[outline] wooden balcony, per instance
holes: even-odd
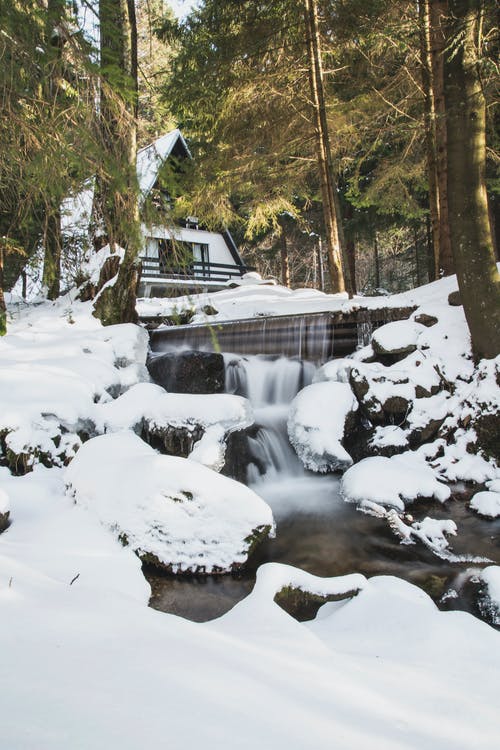
[[[215,263],[203,261],[193,261],[185,265],[173,265],[167,264],[158,258],[143,257],[141,261],[142,265],[141,279],[155,280],[159,282],[172,280],[179,281],[188,281],[224,283],[232,279],[240,278],[246,273],[255,269],[245,265]]]

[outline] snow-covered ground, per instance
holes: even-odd
[[[0,536],[0,641],[2,648],[0,719],[0,747],[10,750],[96,749],[157,747],[298,750],[329,748],[496,748],[498,744],[498,691],[500,675],[500,633],[466,612],[440,612],[423,591],[393,577],[319,579],[295,569],[270,563],[260,568],[254,592],[226,615],[208,624],[197,624],[147,608],[150,591],[132,548],[141,545],[121,545],[120,530],[133,534],[138,527],[119,529],[131,506],[119,508],[121,494],[136,500],[140,476],[134,476],[139,413],[127,394],[148,392],[142,417],[154,418],[154,403],[161,404],[161,420],[192,418],[191,404],[166,400],[147,382],[145,334],[132,325],[103,329],[91,315],[90,303],[76,303],[70,295],[56,302],[18,310],[0,344],[0,431],[13,468],[33,468],[23,476],[14,476],[6,466],[0,468],[0,508],[9,509],[11,525]],[[442,437],[387,461],[407,490],[398,493],[389,484],[388,523],[398,524],[400,504],[422,494],[446,501],[447,488],[439,479],[457,476],[491,482],[489,492],[497,494],[498,471],[490,461],[465,449],[471,439],[469,420],[496,400],[494,363],[473,364],[462,309],[449,307],[445,300],[454,280],[445,280],[391,299],[391,305],[415,304],[439,322],[430,328],[412,325],[413,344],[455,388],[420,397],[411,430],[439,409],[455,438],[448,446]],[[198,491],[208,502],[193,502],[193,514],[218,506],[205,529],[211,542],[243,520],[243,511],[232,523],[224,508],[236,487],[248,518],[238,537],[273,519],[267,506],[242,486],[186,459],[173,459],[167,502],[175,503],[175,493],[182,493],[188,511]],[[226,291],[209,297],[220,316],[285,312],[351,303],[316,293],[260,286]],[[343,599],[324,604],[314,621],[300,624],[273,601],[276,593],[288,587]],[[215,417],[208,395],[202,409],[207,430],[249,423],[250,411],[234,396]],[[446,521],[425,520],[399,532],[419,537],[438,548],[455,529]],[[359,462],[346,472],[344,486],[357,468],[355,500],[366,501],[383,486],[378,472],[365,471]],[[407,365],[392,366],[388,389],[400,385],[394,370],[404,370],[413,389],[433,385],[412,352]],[[349,392],[345,367],[325,368],[316,385]],[[492,609],[500,608],[498,566],[489,566],[482,574]],[[151,470],[152,449],[144,447],[145,479],[163,490],[167,465]],[[320,439],[324,421],[320,409],[312,423],[302,414],[301,421],[322,448],[331,444]],[[133,456],[123,455],[112,469],[108,447],[134,443]],[[169,514],[179,533],[187,522],[172,505]],[[379,367],[367,378],[380,397]],[[366,376],[366,351],[353,360]],[[81,458],[65,467],[85,440]],[[333,438],[338,451],[342,433],[337,424]],[[201,528],[205,517],[199,514],[190,528]],[[104,429],[117,434],[99,437]]]

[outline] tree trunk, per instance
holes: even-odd
[[[44,97],[49,106],[56,102],[60,92],[60,82],[62,78],[62,51],[66,41],[63,26],[66,16],[66,0],[48,0],[46,18],[45,33],[47,68],[44,84]],[[56,192],[50,202],[46,203],[44,207],[43,235],[44,251],[44,263],[42,277],[42,283],[46,287],[48,299],[54,300],[59,296],[60,288],[62,241],[60,206],[60,199]]]
[[[381,284],[380,277],[380,264],[378,248],[377,234],[375,230],[373,241],[374,260],[375,278],[375,288],[379,289]]]
[[[281,230],[280,235],[280,250],[281,272],[281,278],[283,286],[290,287],[290,270],[287,239],[285,223],[284,219],[279,221]]]
[[[434,127],[436,170],[438,185],[437,193],[439,204],[439,252],[436,273],[436,277],[453,274],[455,271],[451,246],[448,199],[447,168],[447,134],[444,89],[444,58],[446,43],[444,28],[448,14],[448,0],[430,0],[430,49],[432,93],[434,112]]]
[[[316,136],[318,165],[321,189],[327,248],[332,289],[334,293],[345,291],[346,287],[344,276],[348,278],[348,269],[344,256],[344,246],[336,184],[334,179],[325,103],[323,73],[316,0],[304,0],[304,13],[311,97]]]
[[[324,277],[323,256],[322,241],[321,237],[318,237],[317,252],[318,272],[319,286],[319,290],[324,291]]]
[[[0,245],[0,336],[5,335],[7,331],[7,317],[6,306],[4,296],[4,280],[3,275],[4,253],[3,249]]]
[[[440,230],[439,201],[439,193],[437,169],[437,153],[434,98],[431,80],[432,71],[431,54],[431,38],[429,0],[420,0],[419,5],[419,15],[421,62],[420,66],[424,99],[424,116],[427,171],[429,196],[429,212],[434,264],[433,278],[439,278]]]
[[[473,351],[476,357],[492,358],[500,353],[500,278],[496,266],[489,220],[485,180],[486,141],[485,136],[486,108],[478,68],[482,2],[478,0],[450,0],[450,16],[447,23],[445,70],[445,98],[447,117],[448,188],[451,243],[462,303],[470,331]]]
[[[54,300],[59,296],[60,290],[61,261],[62,249],[61,216],[59,207],[53,206],[47,206],[45,210],[44,245],[44,262],[42,278],[42,283],[46,287],[48,299]]]
[[[420,257],[419,259],[419,244],[417,228],[415,226],[413,229],[414,248],[415,260],[415,266],[416,286],[420,286],[421,282]]]
[[[107,240],[113,250],[117,245],[124,248],[125,254],[115,283],[99,294],[95,304],[96,314],[104,325],[125,322],[136,322],[135,299],[140,272],[139,255],[141,245],[136,164],[137,149],[136,132],[137,106],[137,33],[134,1],[130,0],[99,0],[101,70],[101,87],[99,125],[104,155],[103,168],[97,178],[98,184],[96,188],[100,203],[99,210]]]

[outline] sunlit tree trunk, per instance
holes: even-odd
[[[437,276],[453,274],[455,271],[451,246],[448,200],[447,157],[447,134],[444,87],[444,58],[446,41],[444,29],[448,12],[448,0],[430,0],[429,5],[430,29],[430,52],[432,91],[434,114],[435,146],[436,172],[438,184],[439,224],[439,252],[437,260],[436,272]]]
[[[63,48],[66,42],[64,24],[66,17],[66,0],[48,0],[45,30],[46,57],[47,65],[44,83],[44,97],[49,107],[56,103],[60,90],[60,83],[62,76],[61,60]],[[60,206],[60,198],[56,193],[44,207],[44,219],[43,234],[44,260],[42,282],[46,288],[48,298],[54,301],[59,295],[60,289],[62,240]]]
[[[320,180],[328,259],[332,289],[333,293],[345,291],[346,287],[345,279],[348,275],[347,265],[343,260],[344,247],[337,190],[334,178],[325,103],[323,73],[316,0],[304,0],[304,12],[311,98],[316,136],[318,168]]]
[[[7,329],[7,319],[6,306],[4,296],[4,278],[3,274],[4,256],[4,252],[2,247],[0,245],[0,336],[6,335]]]
[[[137,287],[140,275],[139,253],[141,245],[136,167],[137,147],[136,128],[137,112],[137,33],[134,1],[130,0],[99,0],[101,72],[101,90],[99,116],[99,125],[104,155],[103,168],[98,176],[97,194],[100,202],[99,213],[102,218],[103,229],[112,248],[121,247],[126,250],[115,283],[105,289],[99,294],[95,304],[96,313],[104,324],[138,321],[135,306]]]
[[[447,24],[445,68],[445,101],[447,117],[448,190],[451,243],[461,297],[471,336],[473,350],[476,357],[492,358],[500,353],[500,278],[496,266],[489,218],[485,179],[486,141],[485,133],[486,113],[485,100],[480,80],[479,59],[482,3],[478,0],[450,0],[450,14]]]
[[[280,254],[281,276],[282,284],[286,287],[290,287],[291,280],[290,275],[290,268],[287,239],[285,221],[280,221]]]
[[[421,66],[421,74],[424,99],[424,114],[426,155],[429,198],[429,213],[432,249],[434,260],[432,270],[432,278],[437,278],[439,274],[440,225],[439,214],[439,202],[437,168],[434,97],[431,82],[431,52],[429,0],[419,0],[419,7]]]

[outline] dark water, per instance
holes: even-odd
[[[233,367],[228,389],[251,397],[261,429],[252,450],[259,455],[259,466],[265,465],[264,475],[253,463],[248,468],[249,485],[272,506],[277,525],[276,539],[265,542],[257,551],[244,573],[233,576],[179,577],[163,575],[152,569],[146,569],[145,573],[152,587],[151,607],[202,622],[221,616],[252,590],[258,565],[270,561],[291,564],[319,576],[333,576],[359,572],[369,577],[382,574],[398,576],[422,588],[444,609],[463,609],[479,616],[478,585],[474,583],[474,575],[488,563],[473,558],[486,558],[496,564],[500,563],[500,520],[486,521],[467,509],[472,488],[461,485],[454,486],[452,498],[443,505],[436,502],[418,501],[406,507],[416,521],[428,516],[439,519],[452,518],[458,526],[457,536],[451,538],[450,550],[460,561],[443,560],[421,543],[401,544],[384,520],[358,512],[355,506],[344,502],[338,493],[339,477],[314,475],[303,470],[287,440],[285,426],[289,402],[298,388],[310,381],[313,370],[304,371],[300,363],[270,362],[261,365],[253,358],[247,367],[244,362],[239,378]]]

